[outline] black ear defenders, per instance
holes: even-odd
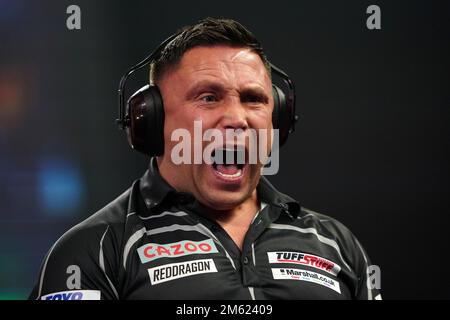
[[[119,117],[116,121],[120,129],[126,130],[129,144],[132,148],[149,156],[158,156],[163,154],[164,150],[164,110],[162,97],[158,88],[156,85],[146,85],[133,94],[128,100],[125,107],[124,92],[128,77],[134,72],[151,63],[161,52],[166,46],[170,42],[180,34],[174,34],[161,43],[152,53],[143,60],[129,69],[121,78],[118,91],[119,107]],[[295,130],[295,124],[298,119],[295,110],[295,90],[293,82],[285,72],[270,63],[272,73],[277,75],[286,83],[288,91],[286,95],[278,86],[272,84],[273,91],[274,107],[272,116],[273,128],[279,130],[279,142],[280,148],[286,141],[289,134]]]

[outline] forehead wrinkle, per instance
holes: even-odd
[[[200,73],[205,76],[211,77],[216,79],[223,84],[231,82],[232,83],[239,84],[239,86],[244,86],[248,84],[256,85],[264,89],[265,87],[265,79],[267,74],[264,69],[259,71],[246,63],[242,61],[234,61],[220,60],[221,63],[212,65],[212,67],[210,63],[206,63],[198,67],[193,67],[192,73],[195,74]],[[240,76],[242,75],[239,73],[249,73],[254,72],[257,74],[251,76],[244,80]],[[237,70],[229,65],[231,64],[242,64],[244,68],[240,68]],[[218,75],[217,71],[221,72]]]
[[[237,52],[231,57],[231,61],[234,62],[238,62],[240,61],[235,61],[239,59],[249,61],[253,61],[258,60],[256,59],[260,57],[250,50],[251,49],[246,48],[247,49],[243,49]]]
[[[216,81],[229,88],[239,84],[239,89],[247,87],[249,84],[258,86],[265,90],[267,83],[270,87],[271,80],[263,63],[259,56],[247,48],[243,49],[220,56],[221,52],[216,55],[214,53],[202,56],[197,53],[195,48],[186,52],[178,67],[174,72],[175,77],[184,82],[186,73],[191,74],[188,81],[195,81],[201,76],[205,76]],[[205,51],[210,50],[207,47]],[[201,48],[203,51],[205,48]]]

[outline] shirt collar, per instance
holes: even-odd
[[[182,192],[177,192],[173,187],[168,184],[160,174],[158,168],[156,159],[154,156],[150,161],[149,167],[140,180],[140,190],[147,208],[151,210],[159,205],[169,196],[175,196],[179,198],[186,198],[193,197],[190,194]],[[262,175],[258,184],[257,189],[258,195],[261,201],[280,208],[290,216],[295,218],[300,214],[301,208],[299,203],[291,197],[280,192]]]
[[[300,214],[301,208],[300,204],[295,200],[289,196],[285,194],[280,192],[270,183],[266,177],[261,176],[257,189],[258,194],[261,200],[262,201],[275,206],[279,207],[286,213],[290,216],[296,218]]]
[[[148,169],[145,173],[140,180],[140,190],[142,195],[144,199],[145,204],[148,209],[152,209],[159,205],[165,199],[167,195],[171,193],[176,192],[176,190],[168,184],[160,174],[158,169],[157,162],[155,156],[150,160],[150,164]]]

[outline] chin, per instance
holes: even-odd
[[[237,178],[231,177],[224,177],[216,172],[217,170],[211,165],[202,165],[195,167],[196,171],[193,172],[192,176],[193,178],[194,188],[197,192],[196,197],[202,204],[214,210],[229,210],[238,207],[251,197],[259,179],[258,170],[260,169],[256,166],[247,164],[243,167],[241,175]]]
[[[209,191],[204,193],[200,202],[204,205],[212,209],[217,210],[229,210],[237,207],[243,203],[251,196],[251,191],[250,193],[246,192],[235,192],[217,191],[213,193],[210,189]]]

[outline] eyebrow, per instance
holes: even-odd
[[[222,93],[227,90],[222,84],[208,80],[202,80],[194,85],[190,88],[188,90],[186,94],[187,99],[192,99],[198,95],[202,91],[209,91]],[[261,99],[265,103],[269,103],[269,97],[263,89],[258,86],[250,86],[238,91],[241,99],[245,97],[256,96]]]
[[[205,91],[221,92],[225,91],[225,89],[221,84],[207,80],[202,80],[194,85],[190,88],[188,90],[186,94],[187,99],[191,99],[197,96],[200,91]]]

